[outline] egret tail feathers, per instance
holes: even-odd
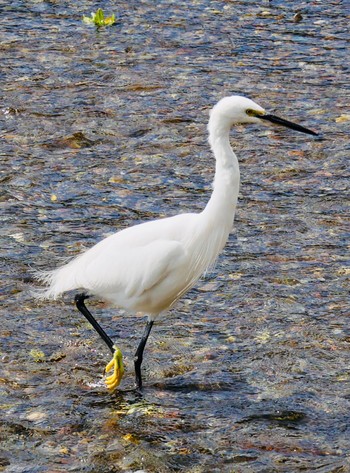
[[[31,291],[34,297],[40,300],[44,300],[48,299],[55,300],[64,293],[71,290],[77,289],[80,287],[76,280],[74,272],[72,272],[69,264],[68,264],[51,271],[36,271],[34,274],[34,278],[47,287],[39,288],[35,288]]]

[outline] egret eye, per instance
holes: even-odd
[[[247,115],[253,117],[257,116],[259,113],[255,110],[251,109],[247,109],[246,112]]]

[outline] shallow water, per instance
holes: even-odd
[[[0,472],[152,472],[221,473],[316,471],[320,473],[349,471],[350,397],[349,260],[348,191],[349,120],[348,14],[346,1],[321,2],[261,1],[181,1],[105,2],[104,12],[117,14],[117,25],[97,30],[82,23],[81,18],[101,6],[92,2],[38,2],[15,1],[1,8],[1,141],[4,272],[2,279],[0,397]],[[131,391],[133,380],[132,358],[145,321],[91,301],[90,306],[110,335],[119,339],[127,369],[120,391],[112,396],[106,392],[101,374],[110,353],[80,316],[68,295],[58,303],[38,303],[30,296],[31,269],[49,269],[108,234],[145,219],[202,209],[208,199],[214,164],[205,138],[209,107],[228,92],[246,94],[271,111],[321,132],[320,139],[282,129],[238,128],[232,134],[232,143],[240,157],[242,184],[234,231],[215,269],[178,303],[168,316],[157,323],[147,345],[144,364],[144,390],[142,398]]]

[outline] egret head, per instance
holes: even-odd
[[[316,135],[318,134],[306,128],[271,114],[267,114],[264,109],[253,101],[243,96],[229,96],[220,100],[214,107],[211,112],[210,119],[215,128],[229,128],[234,125],[239,124],[245,124],[260,123],[263,121],[268,121],[280,125],[305,133]]]
[[[239,96],[228,96],[220,100],[214,107],[211,112],[211,118],[215,118],[224,124],[230,126],[237,124],[258,123],[260,119],[257,117],[265,114],[265,110],[253,101],[245,97]]]

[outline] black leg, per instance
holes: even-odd
[[[143,388],[142,387],[141,366],[143,358],[143,352],[154,322],[149,320],[148,320],[143,334],[135,355],[134,361],[135,371],[135,383],[137,388],[139,389]]]
[[[75,296],[75,302],[78,309],[84,316],[98,333],[107,345],[112,353],[114,355],[114,347],[113,349],[114,344],[110,337],[106,333],[98,323],[89,311],[86,306],[84,302],[89,296],[83,293],[84,294],[79,294]]]

